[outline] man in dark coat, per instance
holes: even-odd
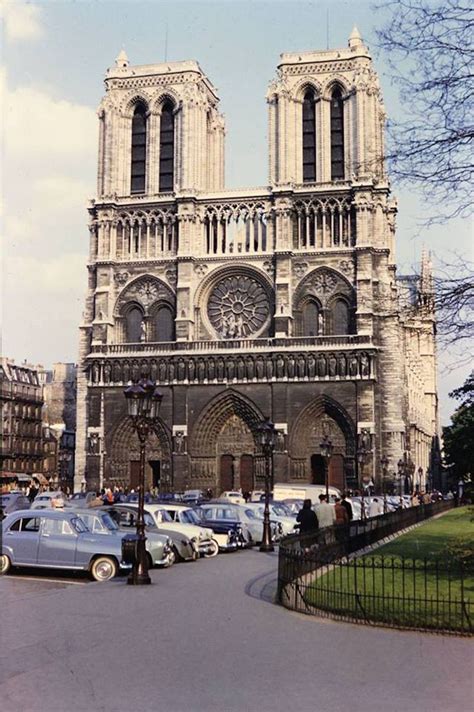
[[[314,532],[318,529],[318,520],[315,512],[311,507],[311,499],[305,499],[303,503],[303,508],[298,512],[297,517],[297,521],[299,524],[299,529],[301,534],[309,533]]]
[[[353,513],[351,504],[350,502],[346,500],[346,495],[347,494],[343,493],[341,499],[341,505],[346,509],[348,517],[348,522],[352,521],[353,517]]]

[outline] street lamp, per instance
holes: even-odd
[[[326,502],[329,503],[329,464],[333,449],[333,445],[328,435],[324,435],[323,439],[320,444],[321,454],[324,460],[325,464],[325,478],[326,498]]]
[[[263,531],[261,546],[259,551],[266,552],[274,551],[271,536],[269,505],[270,495],[271,463],[276,441],[276,431],[273,423],[267,416],[255,429],[256,436],[265,460],[265,491],[264,508]]]
[[[142,378],[139,382],[128,387],[123,391],[127,401],[128,413],[139,440],[140,449],[139,493],[137,523],[137,554],[132,571],[128,578],[127,583],[133,585],[141,585],[150,584],[151,580],[148,573],[148,561],[146,551],[146,542],[144,518],[145,470],[145,462],[146,444],[150,430],[158,417],[161,403],[163,396],[152,381]]]
[[[385,456],[383,456],[380,461],[382,469],[382,480],[383,502],[383,513],[386,514],[387,512],[387,498],[386,487],[387,473],[389,462],[388,458]]]
[[[421,493],[422,490],[422,482],[423,472],[423,468],[420,466],[417,471],[418,475],[418,488]]]
[[[403,496],[402,498],[404,486],[405,467],[405,463],[403,459],[399,459],[397,464],[399,483],[399,488],[400,506],[402,509],[403,505]]]
[[[361,482],[361,520],[364,520],[366,518],[365,503],[365,490],[363,478],[359,481]],[[362,472],[363,474],[363,465],[365,461],[367,452],[364,450],[359,450],[357,453],[357,459],[359,467],[359,473]]]

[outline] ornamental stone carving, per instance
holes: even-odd
[[[267,294],[261,283],[251,277],[243,275],[241,276],[228,276],[221,280],[212,290],[208,300],[207,312],[210,323],[221,338],[243,338],[248,337],[260,331],[265,326],[270,314],[270,308]]]

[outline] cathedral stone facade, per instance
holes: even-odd
[[[372,481],[380,488],[403,478],[424,487],[437,426],[434,325],[430,264],[425,255],[421,277],[397,279],[394,251],[396,204],[391,195],[383,159],[385,114],[379,84],[367,47],[354,29],[346,49],[283,54],[268,94],[269,185],[232,191],[224,188],[224,122],[215,88],[194,60],[132,67],[123,51],[105,77],[106,93],[99,110],[100,129],[97,198],[90,203],[89,283],[81,332],[78,385],[76,487],[85,476],[90,487],[106,484],[137,485],[139,446],[127,415],[124,388],[144,375],[158,383],[163,395],[161,412],[147,449],[147,484],[165,489],[210,488],[215,492],[232,488],[252,489],[262,481],[254,428],[267,415],[278,428],[274,462],[275,481],[323,483],[325,470],[319,444],[326,434],[334,445],[328,473],[332,485],[357,487]]]

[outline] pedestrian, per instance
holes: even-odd
[[[33,478],[30,483],[27,495],[30,502],[32,503],[39,492],[39,488],[36,484],[36,482]]]
[[[349,520],[347,511],[342,502],[340,498],[336,497],[335,500],[335,504],[334,508],[335,512],[335,522],[337,526],[344,526],[348,524]]]
[[[320,504],[318,505],[316,513],[318,521],[319,528],[323,528],[331,526],[334,524],[336,519],[334,506],[328,503],[324,494],[319,495]]]
[[[351,503],[346,499],[346,493],[343,493],[341,497],[341,506],[343,506],[346,510],[348,518],[348,522],[351,522],[353,518],[353,512]]]
[[[383,503],[380,502],[378,498],[374,497],[369,504],[368,513],[369,518],[375,517],[378,516],[383,513]]]
[[[311,506],[312,504],[311,499],[305,499],[303,503],[302,509],[298,512],[296,520],[299,524],[299,529],[301,534],[304,534],[314,532],[318,529],[318,519],[314,511]]]

